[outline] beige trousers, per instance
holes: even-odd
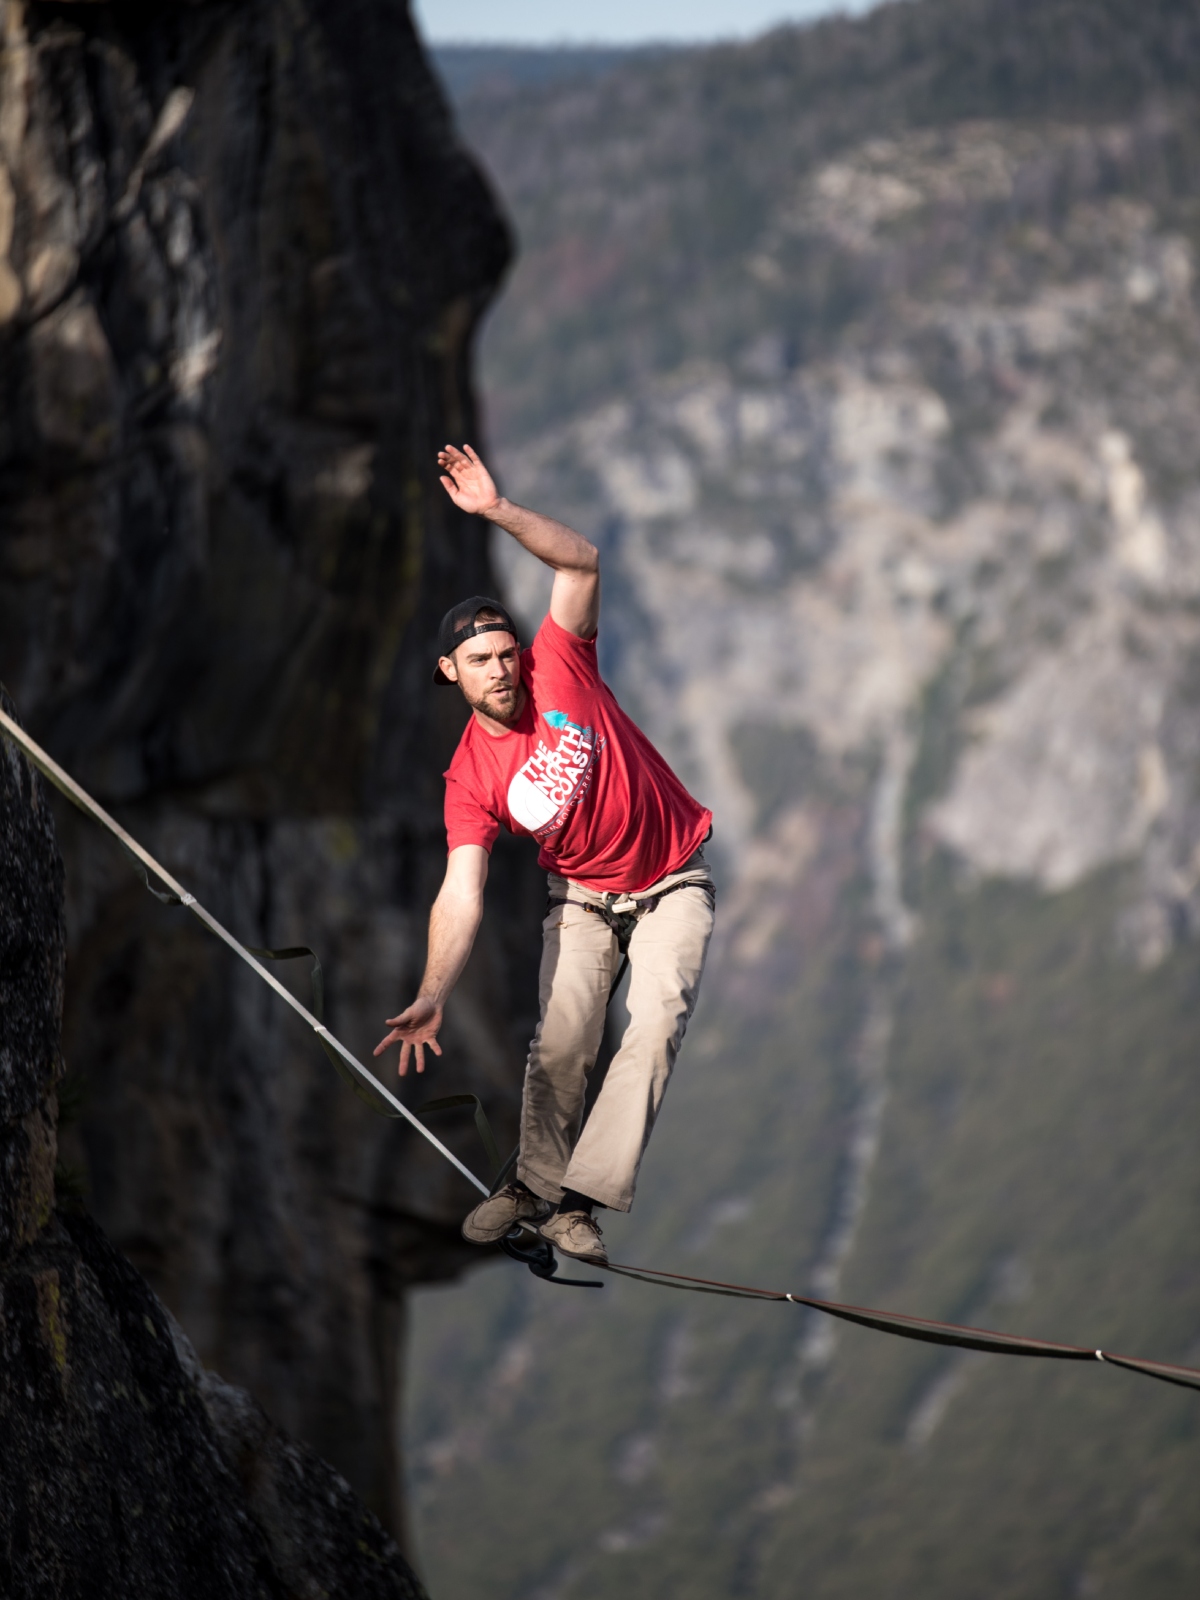
[[[518,1176],[535,1194],[557,1203],[565,1188],[578,1191],[614,1210],[630,1210],[641,1160],[696,1000],[713,923],[712,879],[701,850],[681,870],[641,893],[644,900],[668,885],[684,882],[639,918],[630,940],[629,1024],[593,1107],[581,1131],[587,1083],[602,1041],[610,987],[622,961],[615,932],[586,906],[604,903],[605,897],[551,873],[550,898],[569,901],[551,908],[543,923],[544,944],[539,983],[540,1020],[530,1048],[525,1077]]]

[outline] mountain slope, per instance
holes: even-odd
[[[869,17],[613,72],[595,83],[465,100],[460,113],[510,207],[524,253],[483,345],[487,402],[509,493],[577,522],[604,550],[604,670],[717,818],[721,933],[633,1215],[608,1226],[614,1257],[1180,1360],[1200,1362],[1195,1054],[1200,903],[1200,487],[1199,138],[1194,93],[1200,18],[1191,5],[916,3]],[[1195,1398],[1112,1372],[948,1355],[770,1307],[706,1302],[624,1282],[592,1295],[525,1281],[506,1266],[463,1293],[427,1295],[416,1316],[413,1434],[420,1533],[433,1579],[466,1595],[911,1596],[1177,1596],[1196,1587],[1200,1545],[1189,1485],[1200,1459]],[[533,621],[545,600],[541,574],[501,544],[511,595]],[[449,1509],[471,1500],[478,1533],[462,1539]]]
[[[784,337],[793,362],[827,346],[876,299],[875,273],[850,272],[840,250],[811,250],[781,278],[764,277],[755,260],[780,219],[798,177],[837,150],[910,129],[949,127],[967,119],[1066,119],[1089,127],[1126,118],[1164,93],[1186,94],[1200,66],[1200,18],[1182,0],[1106,0],[1038,5],[1001,0],[925,0],[884,6],[865,20],[834,19],[810,28],[778,30],[759,41],[640,63],[564,85],[480,86],[461,105],[462,126],[496,179],[519,227],[522,258],[484,346],[493,423],[501,438],[524,437],[564,411],[696,357],[727,359],[769,326]]]

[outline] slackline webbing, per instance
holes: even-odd
[[[100,823],[138,863],[147,886],[162,902],[184,905],[246,963],[309,1025],[344,1078],[374,1109],[404,1118],[484,1196],[494,1191],[506,1175],[513,1158],[501,1166],[484,1110],[474,1095],[455,1095],[424,1105],[422,1112],[442,1111],[474,1103],[476,1125],[496,1176],[491,1191],[402,1104],[327,1028],[263,967],[258,957],[276,961],[311,956],[314,1010],[323,1012],[323,977],[319,961],[307,946],[270,950],[243,946],[0,708],[0,728],[26,755],[33,765],[79,809]],[[650,1268],[580,1262],[601,1270],[656,1286],[729,1297],[787,1303],[811,1309],[851,1323],[912,1340],[996,1354],[1070,1361],[1098,1361],[1186,1388],[1200,1390],[1200,1369],[1134,1358],[1099,1349],[1050,1342],[821,1300],[808,1296],[693,1277]],[[525,1263],[536,1276],[564,1286],[601,1287],[597,1283],[556,1277],[558,1260],[548,1242],[522,1228],[500,1243],[511,1258]],[[157,891],[145,873],[152,873],[170,892]]]
[[[147,886],[160,899],[183,905],[243,960],[267,984],[304,1020],[317,1036],[326,1052],[365,1100],[377,1109],[387,1108],[387,1114],[404,1118],[463,1176],[486,1197],[490,1189],[420,1122],[419,1118],[383,1085],[344,1045],[263,966],[251,949],[243,945],[59,766],[1,707],[0,727],[48,781],[82,811],[103,826],[143,868],[168,887],[171,893],[165,896],[146,879]],[[287,959],[310,953],[305,946],[282,951],[260,951],[268,960]],[[319,963],[313,977],[319,979]],[[318,997],[322,991],[314,984]]]
[[[999,1333],[991,1330],[912,1317],[902,1314],[840,1304],[802,1295],[704,1279],[647,1268],[625,1266],[609,1262],[606,1271],[664,1287],[752,1300],[782,1301],[816,1310],[844,1321],[912,1340],[990,1353],[1071,1361],[1099,1361],[1180,1386],[1200,1390],[1200,1369],[1130,1357],[1095,1348],[1070,1345]]]

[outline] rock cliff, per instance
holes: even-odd
[[[446,605],[492,584],[482,532],[448,505],[432,471],[436,446],[475,431],[468,372],[473,327],[507,264],[508,237],[483,181],[461,147],[400,0],[256,0],[243,4],[42,4],[3,0],[0,27],[0,669],[30,730],[249,944],[313,944],[326,966],[329,1023],[365,1056],[418,977],[425,915],[443,860],[439,778],[458,731],[459,705],[429,687],[428,642]],[[73,1123],[63,1146],[95,1216],[176,1314],[203,1361],[249,1389],[278,1422],[340,1468],[393,1529],[401,1523],[397,1423],[405,1286],[458,1272],[469,1258],[456,1230],[471,1191],[397,1125],[372,1117],[263,988],[181,913],[156,906],[103,836],[64,813],[69,964],[65,1046]],[[488,923],[449,1022],[436,1085],[409,1081],[413,1102],[458,1089],[483,1093],[503,1138],[511,1134],[532,983],[520,966],[540,890],[527,857],[500,851]],[[438,1125],[477,1164],[469,1117]]]
[[[248,1395],[204,1371],[178,1325],[91,1219],[74,1209],[55,1212],[54,1162],[65,946],[62,868],[44,786],[7,741],[0,741],[0,1424],[6,1444],[0,1462],[0,1588],[10,1597],[51,1593],[66,1600],[84,1595],[234,1597],[372,1596],[380,1600],[419,1600],[423,1592],[391,1541],[335,1471],[279,1432]]]

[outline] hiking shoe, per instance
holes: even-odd
[[[545,1218],[551,1209],[550,1203],[542,1199],[516,1181],[506,1185],[475,1207],[462,1224],[462,1236],[469,1241],[482,1244],[492,1243],[504,1237],[520,1222],[536,1223]]]
[[[607,1265],[607,1253],[600,1236],[601,1230],[591,1216],[581,1210],[564,1213],[554,1211],[538,1228],[539,1234],[563,1254],[600,1265]]]

